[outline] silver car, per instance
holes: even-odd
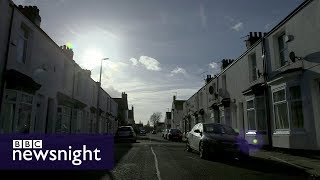
[[[132,127],[133,126],[122,126],[118,128],[115,136],[115,140],[118,141],[125,141],[136,142],[137,136]]]

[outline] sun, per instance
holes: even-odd
[[[100,65],[101,59],[104,58],[103,54],[101,50],[97,48],[88,48],[84,51],[83,56],[83,60],[84,60],[83,64],[84,68],[88,69],[92,70],[91,69],[95,68]]]

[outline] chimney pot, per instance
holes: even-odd
[[[258,37],[257,34],[257,32],[254,32],[254,37]]]

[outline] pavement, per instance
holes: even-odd
[[[282,162],[296,167],[304,170],[308,173],[313,177],[316,177],[320,179],[320,156],[313,156],[307,157],[299,155],[294,155],[286,153],[274,151],[270,151],[262,149],[252,149],[250,153],[251,156],[263,158]]]

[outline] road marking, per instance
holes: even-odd
[[[155,161],[155,165],[157,173],[158,180],[161,180],[160,172],[158,166],[158,162],[156,154],[154,152],[152,147],[151,146],[151,150],[154,156]]]

